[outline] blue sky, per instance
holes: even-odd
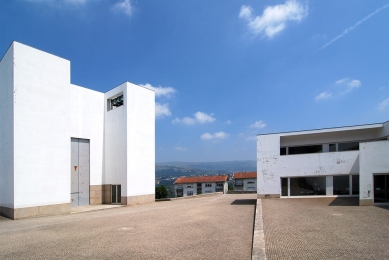
[[[193,1],[171,0],[167,1],[149,0],[2,0],[0,4],[0,52],[2,56],[14,40],[67,59],[71,61],[71,80],[73,84],[104,92],[126,81],[156,89],[156,162],[173,161],[205,161],[254,160],[256,156],[255,136],[259,134],[383,122],[389,120],[389,1],[330,0],[324,1],[251,1],[199,0]]]

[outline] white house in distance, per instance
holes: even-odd
[[[126,82],[105,93],[99,92],[71,84],[70,79],[70,61],[13,41],[0,63],[0,215],[15,219],[39,215],[70,213],[71,207],[86,205],[118,203],[126,205],[153,202],[155,194],[155,91]]]
[[[228,176],[226,175],[224,176],[209,176],[187,177],[182,177],[178,178],[174,183],[175,185],[176,197],[183,197],[201,194],[207,193],[222,192],[226,194],[228,190]]]
[[[256,191],[257,189],[257,172],[235,172],[234,174],[233,172],[234,186],[234,190],[239,191]]]
[[[360,205],[372,205],[376,203],[389,202],[389,121],[383,123],[293,132],[257,135],[257,168],[258,182],[257,190],[258,198],[275,197],[316,196],[354,196],[359,197]]]

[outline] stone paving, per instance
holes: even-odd
[[[261,200],[267,259],[385,259],[389,259],[389,207],[358,206],[358,200],[353,198],[328,198],[302,199],[265,199]]]
[[[245,194],[243,195],[223,195],[181,200],[159,202],[137,206],[121,207],[95,211],[57,216],[32,218],[15,221],[0,217],[0,259],[251,259],[251,253],[254,215],[256,199],[256,194]]]

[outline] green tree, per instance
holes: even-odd
[[[168,192],[167,188],[163,185],[162,185],[158,187],[155,187],[155,198],[157,199],[166,198],[168,196]]]

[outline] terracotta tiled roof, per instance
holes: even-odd
[[[253,178],[257,178],[257,172],[236,172],[233,174],[233,178],[236,179],[242,179]]]
[[[228,180],[228,176],[226,175],[224,176],[207,176],[189,177],[181,177],[177,179],[174,183],[175,184],[194,183],[214,182],[223,182]]]

